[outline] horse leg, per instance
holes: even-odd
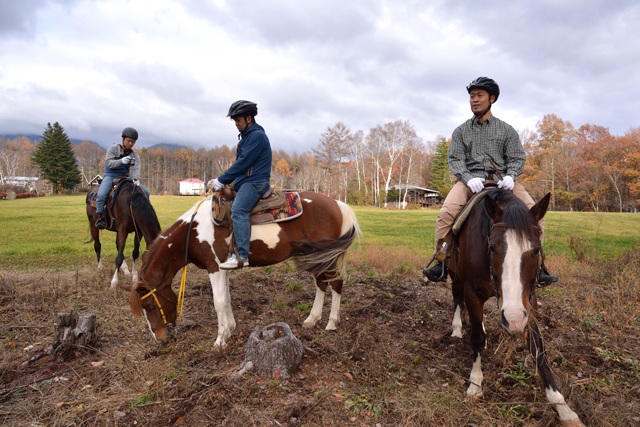
[[[138,279],[138,274],[136,266],[136,262],[139,256],[140,241],[139,236],[135,233],[134,240],[134,249],[132,255],[133,260],[131,273],[132,277],[132,283],[137,283]]]
[[[454,313],[452,323],[452,332],[451,336],[454,337],[462,338],[462,314],[464,307],[464,283],[458,278],[454,276],[452,282],[452,291],[454,303]]]
[[[94,242],[94,249],[97,259],[97,268],[101,270],[103,266],[101,258],[101,249],[100,234],[98,229],[92,224],[92,226],[90,227],[92,238]]]
[[[466,305],[471,326],[471,344],[473,355],[473,364],[469,380],[470,384],[466,392],[467,396],[474,398],[482,395],[482,388],[483,374],[481,366],[481,353],[486,344],[486,334],[483,322],[483,302],[474,296],[468,297],[471,292],[467,292]]]
[[[542,380],[547,399],[554,408],[562,425],[566,427],[584,427],[578,416],[567,404],[564,397],[557,386],[550,368],[546,359],[544,346],[537,322],[537,318],[532,310],[529,322],[529,332],[527,338],[529,349],[536,364],[537,370]]]
[[[309,315],[303,323],[303,328],[311,328],[315,327],[316,323],[321,319],[322,315],[322,310],[324,303],[325,294],[327,283],[322,280],[325,274],[321,274],[315,277],[316,287],[315,297],[311,311]],[[327,329],[329,326],[327,324]]]
[[[325,330],[336,330],[340,320],[341,295],[343,283],[343,279],[339,277],[339,274],[335,272],[327,272],[320,275],[320,277],[316,280],[320,279],[325,283],[330,283],[332,293],[330,317]],[[326,289],[324,293],[326,294]]]
[[[111,288],[115,288],[118,284],[118,273],[123,263],[124,259],[124,249],[126,244],[127,232],[118,230],[116,238],[116,246],[117,250],[116,263],[115,271],[111,281]]]
[[[227,345],[226,340],[229,338],[236,327],[236,323],[232,311],[230,294],[229,291],[227,271],[222,270],[213,273],[209,273],[209,277],[212,288],[214,306],[217,314],[218,328],[218,334],[214,346],[217,347],[224,347]]]

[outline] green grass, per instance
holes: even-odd
[[[85,244],[90,238],[85,211],[85,194],[78,194],[26,199],[0,200],[0,269],[12,270],[48,268],[54,270],[80,267],[96,263],[92,244]],[[545,220],[545,249],[548,255],[561,253],[573,256],[571,246],[585,248],[591,255],[606,259],[615,259],[622,253],[637,246],[640,239],[640,215],[628,213],[603,213],[549,212]],[[379,251],[396,251],[422,258],[428,257],[433,250],[434,228],[437,210],[391,210],[368,207],[354,207],[364,234],[360,244],[355,250],[366,253],[367,249],[375,248]],[[151,200],[158,215],[162,229],[166,228],[187,210],[202,199],[198,197],[152,196]],[[109,265],[110,260],[115,259],[115,233],[103,231],[101,237],[105,262]],[[412,267],[399,265],[401,271]],[[127,247],[132,248],[132,238]]]

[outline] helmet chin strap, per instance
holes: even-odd
[[[479,113],[475,113],[476,118],[478,118],[478,119],[486,115],[491,109],[491,103],[490,106],[485,110]]]

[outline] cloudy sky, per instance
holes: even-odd
[[[258,122],[264,126],[274,149],[300,153],[317,145],[321,133],[341,120],[353,131],[364,130],[395,120],[409,120],[425,143],[447,135],[470,115],[465,87],[475,76],[488,75],[500,84],[502,93],[493,113],[520,130],[533,130],[543,115],[553,113],[577,127],[589,123],[607,127],[617,136],[640,124],[640,3],[636,0],[502,0],[481,2],[436,0],[153,0],[24,0],[0,2],[0,133],[42,133],[47,123],[60,122],[70,137],[94,140],[105,147],[118,140],[123,126],[134,126],[140,132],[139,148],[163,141],[208,148],[236,142],[236,129],[226,116],[229,105],[238,98],[258,102]]]

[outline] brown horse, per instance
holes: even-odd
[[[537,272],[540,264],[541,248],[541,231],[538,224],[547,211],[550,195],[548,194],[530,209],[509,191],[494,188],[485,190],[479,197],[483,198],[475,204],[454,240],[451,257],[446,264],[452,281],[452,290],[455,307],[452,337],[462,337],[462,323],[461,312],[466,307],[470,319],[473,362],[467,394],[470,398],[482,395],[482,384],[481,353],[486,343],[486,335],[483,322],[483,310],[485,302],[494,295],[497,299],[500,316],[499,323],[510,334],[524,335],[545,389],[548,401],[553,405],[563,426],[583,426],[576,413],[571,410],[557,386],[554,377],[546,359],[544,346],[536,318],[537,301],[535,292]]]
[[[161,227],[154,209],[149,200],[142,189],[134,184],[130,179],[120,181],[115,201],[111,207],[111,196],[105,204],[105,213],[107,221],[107,230],[116,232],[116,247],[117,251],[115,272],[111,281],[112,288],[118,285],[118,273],[121,267],[126,275],[131,274],[134,284],[138,279],[138,273],[136,269],[136,262],[139,257],[140,240],[144,238],[147,248],[161,232]],[[98,264],[98,268],[102,268],[101,252],[100,231],[95,225],[96,219],[96,208],[90,203],[98,189],[94,188],[87,196],[86,205],[86,213],[89,223],[91,238],[89,242],[93,241]],[[124,258],[124,250],[129,233],[134,233],[133,265],[130,273]]]
[[[225,346],[236,326],[231,306],[227,270],[219,270],[219,265],[227,259],[232,238],[230,228],[213,225],[211,197],[207,197],[184,214],[155,240],[145,253],[139,281],[130,293],[130,307],[134,315],[144,314],[154,339],[164,342],[172,338],[178,303],[176,295],[171,286],[173,278],[178,271],[190,263],[208,271],[213,293],[213,300],[218,322],[218,333],[215,346]],[[335,330],[339,322],[341,294],[345,271],[345,252],[361,233],[354,213],[347,205],[321,194],[310,192],[300,192],[303,214],[289,221],[251,226],[249,264],[255,267],[276,264],[292,257],[298,270],[310,272],[315,278],[316,294],[312,309],[303,326],[312,328],[321,318],[326,288],[330,285],[332,292],[331,311],[326,329]]]

